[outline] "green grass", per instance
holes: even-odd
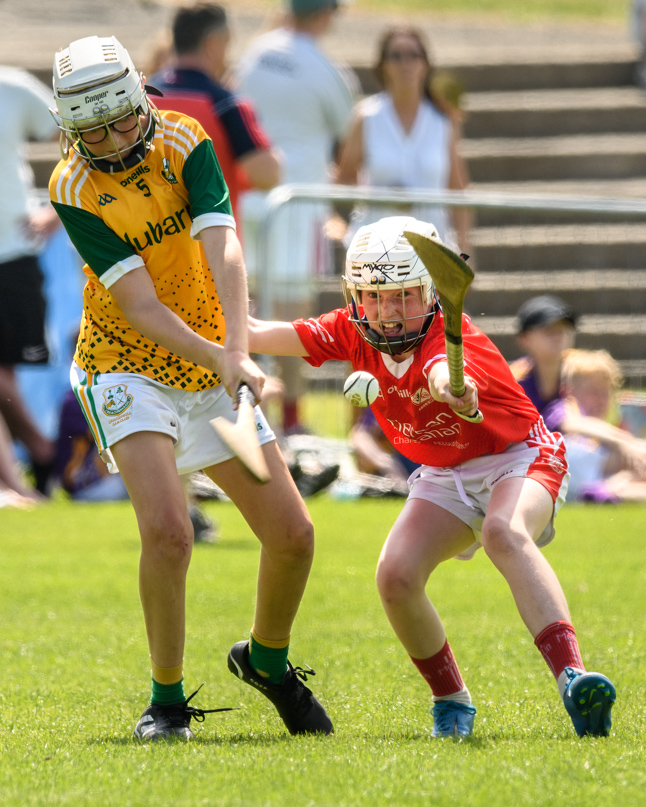
[[[481,16],[490,15],[502,16],[511,21],[526,20],[576,18],[580,19],[599,20],[603,19],[626,20],[629,12],[629,0],[524,0],[520,2],[516,0],[435,0],[431,3],[427,0],[356,0],[356,7],[361,11],[414,12],[426,12],[434,15],[450,13]]]
[[[509,21],[566,20],[578,19],[594,21],[611,20],[618,22],[628,20],[630,0],[522,0],[435,0],[431,3],[427,0],[353,0],[349,7],[349,13],[356,9],[360,12],[399,14],[403,16],[410,13],[418,14],[423,13],[436,17],[441,14],[468,15],[472,18],[477,17],[502,17]],[[282,6],[281,0],[238,0],[243,5],[266,9],[270,11],[278,11]]]
[[[137,591],[138,543],[134,518],[128,504],[79,506],[59,501],[32,512],[1,511],[0,611],[3,668],[0,680],[0,803],[5,807],[32,805],[257,805],[484,805],[643,805],[645,792],[646,572],[643,562],[643,507],[568,507],[559,515],[557,540],[545,550],[566,589],[585,659],[614,679],[619,694],[609,739],[577,739],[546,668],[517,615],[505,584],[481,553],[470,563],[449,562],[433,576],[432,591],[478,709],[475,737],[460,743],[430,740],[429,691],[393,637],[380,606],[373,579],[380,545],[402,504],[391,501],[333,503],[323,497],[309,501],[317,532],[317,558],[291,643],[294,663],[310,662],[319,673],[311,683],[335,720],[336,735],[329,738],[290,738],[267,701],[238,682],[226,669],[225,653],[251,626],[258,545],[233,506],[210,504],[207,511],[220,519],[224,537],[218,546],[197,546],[190,571],[186,668],[188,691],[205,681],[197,701],[200,706],[242,705],[240,712],[208,716],[192,744],[141,746],[128,737],[148,697],[148,661]]]

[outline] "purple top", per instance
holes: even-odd
[[[544,409],[541,413],[547,428],[551,431],[561,432],[561,427],[566,415],[566,401],[562,398],[557,398],[544,405]]]
[[[66,469],[72,459],[72,447],[74,438],[83,438],[87,445],[87,450],[82,461],[81,468],[77,473],[74,485],[72,489],[65,485],[64,486],[68,493],[74,494],[97,481],[101,476],[95,464],[95,457],[96,449],[92,435],[82,410],[73,391],[69,390],[64,398],[60,414],[58,439],[57,440],[56,471],[58,476],[62,481]]]
[[[541,395],[538,388],[535,370],[532,360],[526,357],[512,363],[512,370],[519,384],[543,418],[547,427],[551,431],[558,431],[564,416],[563,400],[558,394],[546,400]],[[522,368],[519,372],[518,367]]]

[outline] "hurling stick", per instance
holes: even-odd
[[[404,230],[404,235],[412,245],[432,279],[440,298],[444,320],[445,342],[451,393],[456,397],[461,397],[465,394],[462,327],[462,317],[465,295],[474,277],[473,271],[463,258],[430,234],[435,229],[427,228],[416,230]],[[475,423],[481,423],[484,415],[477,409],[473,415],[456,413],[465,420]]]
[[[254,412],[255,396],[247,384],[241,383],[237,391],[238,411],[237,419],[235,424],[220,416],[209,421],[218,435],[257,482],[264,483],[270,481],[271,477],[262,449],[258,441]]]

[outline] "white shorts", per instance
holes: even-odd
[[[232,452],[220,439],[210,424],[210,420],[221,415],[234,423],[238,415],[233,409],[232,401],[222,386],[202,391],[186,391],[162,385],[142,375],[109,373],[89,377],[79,366],[72,362],[70,381],[89,425],[100,453],[111,473],[119,472],[109,447],[131,434],[147,430],[167,434],[173,438],[178,473],[185,474],[206,468],[232,458]],[[260,445],[276,439],[259,407],[255,407],[255,419]]]
[[[421,466],[409,478],[410,493],[408,498],[426,500],[441,507],[456,516],[473,530],[476,541],[456,557],[462,560],[469,560],[482,545],[480,540],[483,520],[489,506],[493,489],[500,480],[514,477],[533,478],[544,486],[552,496],[554,507],[552,518],[541,535],[536,540],[537,546],[542,547],[551,541],[555,534],[554,517],[564,502],[567,491],[569,477],[562,438],[558,435],[559,441],[539,446],[525,442],[512,444],[503,453],[478,457],[452,467]]]

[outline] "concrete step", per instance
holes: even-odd
[[[625,369],[629,369],[634,378],[640,374],[643,382],[646,377],[646,364],[643,347],[646,340],[646,315],[595,315],[582,315],[577,324],[576,346],[585,349],[606,349],[621,362],[625,362]],[[482,317],[472,317],[474,323],[490,337],[508,360],[512,360],[522,354],[515,341],[515,317]]]
[[[469,93],[509,90],[533,90],[559,87],[563,88],[606,87],[632,85],[636,61],[634,55],[624,52],[620,53],[583,56],[560,60],[548,58],[545,62],[526,56],[507,61],[503,56],[491,61],[474,59],[472,63],[453,63],[446,58],[438,63],[437,72],[449,74],[457,79]],[[380,90],[371,66],[353,65],[364,94],[370,94]]]
[[[467,296],[466,306],[473,316],[514,316],[520,306],[528,297],[546,293],[555,294],[567,301],[577,313],[594,315],[605,314],[640,314],[646,312],[646,270],[606,269],[574,269],[555,272],[478,272]]]
[[[454,75],[461,81],[468,92],[499,90],[528,90],[558,87],[563,88],[575,88],[632,85],[636,59],[630,54],[618,54],[613,57],[593,54],[588,57],[560,60],[520,60],[496,64],[478,63],[439,67]]]
[[[518,272],[540,271],[552,273],[564,270],[583,269],[646,269],[646,228],[643,223],[618,223],[614,224],[573,224],[538,226],[516,226],[500,228],[478,228],[473,231],[474,261],[477,272]]]
[[[559,136],[585,133],[626,132],[643,132],[646,128],[646,92],[636,87],[594,87],[590,88],[536,90],[504,92],[471,92],[466,97],[464,106],[467,113],[464,132],[466,138],[494,138]]]
[[[462,145],[462,152],[467,161],[471,178],[475,182],[491,182],[572,179],[604,179],[646,176],[646,138],[641,134],[624,134],[584,135],[562,137],[536,138],[487,138],[479,140],[465,140]]]
[[[552,196],[556,201],[561,197],[586,196],[610,199],[646,199],[646,177],[632,177],[620,179],[590,179],[511,182],[471,183],[469,190],[486,193],[501,193],[524,194],[543,198]],[[639,220],[628,214],[624,214],[618,219],[616,214],[592,213],[575,213],[521,210],[491,209],[481,208],[475,212],[475,219],[479,227],[517,226],[572,223],[614,223],[618,221]]]

